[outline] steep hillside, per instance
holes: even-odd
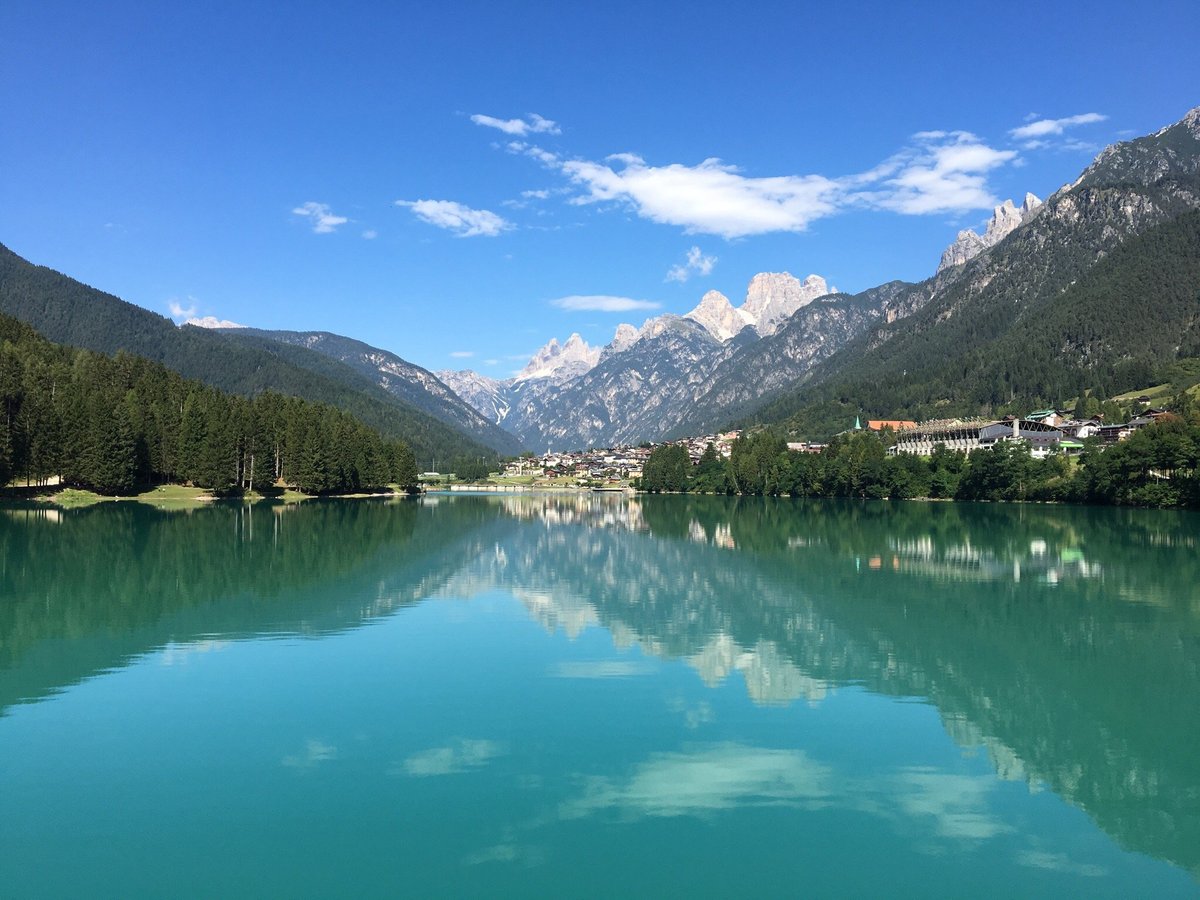
[[[485,418],[432,373],[390,352],[344,336],[325,332],[275,331],[246,328],[222,330],[234,339],[258,337],[311,351],[344,364],[403,402],[461,430],[502,454],[517,455],[523,450],[519,441],[512,435]],[[293,354],[290,361],[305,367],[312,354]]]

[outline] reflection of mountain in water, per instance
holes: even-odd
[[[685,660],[710,685],[739,673],[756,703],[818,702],[839,685],[856,684],[886,695],[925,698],[938,709],[949,735],[964,746],[985,748],[1000,776],[1049,786],[1126,844],[1200,872],[1200,711],[1200,564],[1196,515],[1121,510],[927,504],[850,504],[711,498],[518,495],[456,498],[437,504],[322,503],[279,512],[225,506],[180,517],[114,506],[29,521],[0,516],[0,710],[172,643],[265,634],[310,634],[345,628],[430,596],[469,596],[498,587],[515,595],[544,627],[574,635],[597,622],[622,646],[636,643],[655,656]]]
[[[514,593],[545,626],[575,634],[594,620],[608,628],[619,644],[637,643],[654,656],[685,659],[710,684],[739,672],[756,702],[819,701],[833,686],[854,683],[883,694],[926,698],[939,709],[948,734],[965,747],[984,747],[1001,777],[1047,786],[1086,811],[1127,845],[1168,858],[1200,874],[1200,796],[1200,714],[1190,698],[1200,695],[1200,560],[1196,555],[1196,516],[1139,511],[925,504],[816,504],[708,498],[648,498],[632,501],[522,497],[500,501],[531,527],[508,530],[495,550],[468,563],[445,588],[460,595],[496,585]]]

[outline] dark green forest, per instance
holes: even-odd
[[[790,451],[781,435],[765,430],[734,441],[729,459],[720,458],[711,444],[696,465],[691,465],[685,450],[676,444],[656,447],[644,466],[640,489],[653,493],[684,492],[825,498],[899,499],[920,498],[978,501],[1053,501],[1137,506],[1200,508],[1200,422],[1170,418],[1134,432],[1128,439],[1106,448],[1090,441],[1077,463],[1058,454],[1035,460],[1022,445],[1008,442],[962,454],[938,447],[929,458],[905,454],[888,456],[885,440],[870,432],[838,435],[820,454]]]
[[[349,492],[395,484],[414,487],[417,473],[413,453],[405,442],[386,438],[342,410],[265,390],[248,400],[187,379],[157,363],[120,351],[115,357],[55,345],[18,320],[0,314],[0,485],[14,478],[36,483],[58,475],[63,482],[110,494],[130,493],[139,485],[157,482],[188,482],[222,493],[266,487],[280,479],[310,493]]]
[[[495,460],[495,451],[445,423],[403,402],[357,371],[322,354],[251,335],[239,336],[191,326],[178,327],[166,318],[81,283],[46,267],[35,266],[0,244],[0,311],[29,324],[50,341],[110,355],[123,351],[157,362],[176,372],[231,394],[251,398],[268,390],[340,408],[388,438],[406,441],[423,468],[456,455]]]

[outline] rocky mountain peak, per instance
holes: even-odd
[[[1042,201],[1032,193],[1026,193],[1022,206],[1018,209],[1010,198],[995,208],[982,236],[972,230],[964,230],[959,232],[955,241],[944,251],[937,270],[939,272],[947,268],[965,263],[987,249],[993,247],[1030,218],[1042,206]]]
[[[559,344],[557,338],[551,338],[547,344],[535,353],[528,363],[518,374],[514,380],[519,381],[540,378],[552,378],[556,380],[564,380],[586,372],[596,365],[600,357],[600,348],[593,348],[577,333],[573,333],[564,344]]]
[[[639,332],[637,328],[631,324],[621,323],[616,328],[613,339],[605,349],[610,352],[620,352],[631,346],[638,340]]]
[[[760,334],[764,335],[774,333],[780,323],[793,315],[796,311],[810,303],[818,297],[828,294],[830,290],[824,278],[817,275],[809,275],[802,281],[787,272],[773,273],[768,272],[755,275],[749,283],[745,301],[739,311],[748,315]]]
[[[728,340],[754,321],[753,316],[743,310],[735,309],[729,299],[719,291],[709,290],[701,299],[700,304],[684,316],[703,326],[713,337],[722,342]]]

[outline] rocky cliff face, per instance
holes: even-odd
[[[507,415],[511,405],[508,388],[505,382],[490,378],[472,370],[442,370],[435,373],[440,380],[469,405],[495,425],[499,425]]]
[[[953,266],[962,265],[982,252],[994,246],[1031,218],[1042,205],[1042,201],[1031,193],[1027,193],[1022,206],[1018,209],[1011,200],[1007,200],[995,209],[982,236],[971,230],[960,231],[955,241],[944,252],[938,267],[938,272]]]
[[[819,297],[831,292],[824,278],[817,275],[810,275],[801,281],[788,273],[761,273],[753,277],[748,287],[742,311],[752,318],[753,323],[761,336],[772,334],[782,322],[789,318],[798,310]]]

